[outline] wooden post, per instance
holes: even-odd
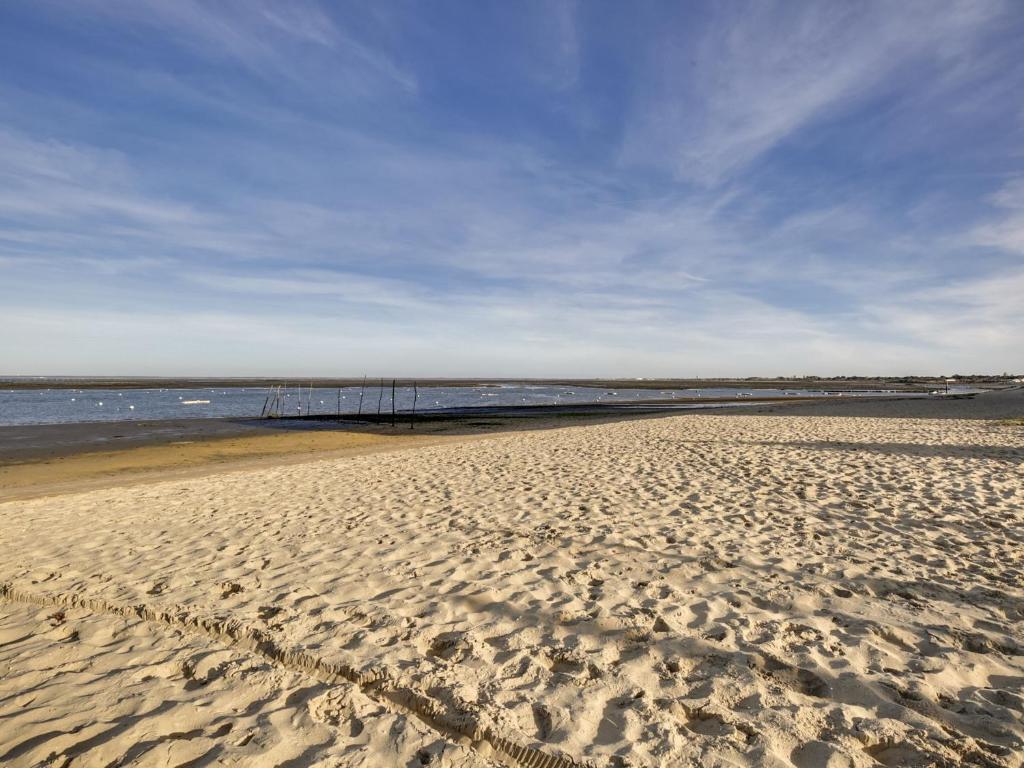
[[[363,399],[365,390],[366,382],[366,374],[364,377],[360,393],[359,405],[358,410],[358,415],[361,415],[361,411],[363,403]]]
[[[392,418],[391,423],[393,427],[395,426],[396,408],[395,398],[395,394],[396,380],[393,379],[391,391],[391,398]]]
[[[382,402],[384,392],[383,388],[384,384],[384,380],[380,379],[378,408],[377,413],[378,423],[380,419]]]
[[[418,391],[417,384],[414,380],[413,384],[414,392],[414,397],[412,409],[412,413],[410,421],[410,429],[413,431],[416,412],[416,405],[418,398]]]
[[[270,401],[270,398],[273,391],[273,385],[268,386],[268,393],[263,407],[261,410],[260,418],[264,418],[266,413],[267,407]]]

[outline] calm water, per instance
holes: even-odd
[[[132,420],[259,416],[268,395],[267,389],[242,388],[84,390],[62,388],[41,390],[0,390],[0,426]],[[795,390],[694,389],[688,390],[608,389],[504,384],[491,387],[444,387],[420,388],[416,409],[424,410],[456,407],[596,403],[600,402],[625,403],[659,399],[739,396],[745,394],[758,397],[825,396],[823,391]],[[279,400],[280,415],[314,414],[355,413],[359,408],[360,387],[336,389],[287,389]],[[391,411],[391,389],[367,386],[362,405],[362,413],[377,413],[378,403],[383,414]],[[413,389],[400,386],[396,391],[396,409],[404,412],[413,408]],[[848,396],[869,396],[876,393],[847,393]]]

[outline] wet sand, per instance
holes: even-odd
[[[532,412],[522,417],[453,416],[418,422],[414,430],[405,421],[392,427],[387,419],[379,424],[325,420],[192,419],[188,420],[0,427],[0,501],[66,493],[78,490],[151,482],[172,477],[192,477],[217,472],[303,462],[319,458],[335,458],[402,449],[441,442],[463,441],[499,432],[555,428],[579,422],[601,423],[640,415],[636,413],[553,414]]]
[[[466,439],[488,433],[553,428],[582,423],[601,423],[672,415],[679,403],[644,405],[583,405],[569,408],[553,407],[478,409],[429,418],[421,415],[412,431],[403,415],[395,428],[386,418],[380,425],[322,420],[194,419],[0,427],[0,501],[130,483],[149,482],[165,476],[184,477],[229,470],[411,447],[435,440]],[[826,401],[750,402],[706,412],[715,415],[764,415],[820,416],[837,415],[880,418],[979,419],[994,420],[1024,417],[1024,388],[991,391],[969,399],[925,398],[831,398]]]

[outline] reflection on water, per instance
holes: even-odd
[[[64,389],[28,390],[0,390],[0,425],[48,424],[107,421],[259,416],[271,394],[266,388],[234,388],[94,390]],[[831,393],[818,390],[791,390],[696,389],[680,390],[621,389],[514,384],[502,384],[483,387],[420,387],[415,405],[417,411],[456,407],[638,402],[690,398],[823,396]],[[388,382],[383,388],[368,385],[362,393],[360,386],[335,389],[292,387],[282,390],[276,409],[281,415],[353,413],[391,413],[391,386]],[[414,407],[414,389],[410,386],[398,386],[395,391],[395,410],[406,412]],[[869,396],[886,392],[844,393],[848,396]]]

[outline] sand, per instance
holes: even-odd
[[[377,434],[339,429],[295,429],[268,433],[242,434],[229,437],[192,435],[190,439],[145,444],[125,449],[96,450],[94,446],[71,445],[66,453],[49,451],[25,458],[18,456],[6,461],[0,448],[0,502],[81,490],[142,483],[174,477],[180,478],[206,475],[222,471],[280,465],[308,461],[313,457],[338,458],[442,442],[445,436],[394,430],[394,434]]]
[[[212,765],[279,766],[876,766],[1024,765],[1024,428],[990,421],[753,415],[688,415],[491,436],[288,464],[0,503],[0,764],[14,766]]]

